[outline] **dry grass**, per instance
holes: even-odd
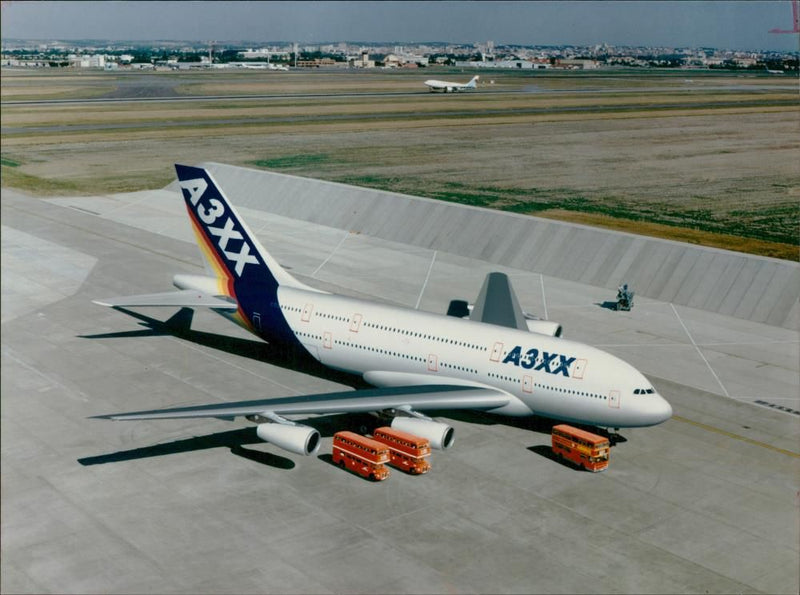
[[[299,175],[346,182],[479,205],[557,218],[783,258],[797,260],[798,151],[800,142],[789,122],[796,122],[800,110],[785,80],[764,77],[749,79],[696,75],[690,89],[682,78],[649,74],[585,76],[489,73],[482,78],[496,89],[537,89],[528,93],[477,93],[458,95],[346,96],[159,103],[129,103],[41,106],[4,106],[0,115],[3,127],[59,126],[52,130],[3,134],[3,184],[43,195],[104,193],[162,187],[172,179],[173,162],[219,161],[251,167],[256,164]],[[364,92],[419,90],[425,78],[463,79],[462,73],[255,73],[141,74],[141,93],[168,88],[193,93],[247,94],[320,93],[331,90]],[[131,77],[62,75],[12,77],[13,95],[27,86],[36,97],[82,87],[87,96],[118,81],[130,85]],[[582,107],[578,112],[523,113],[525,109]],[[79,129],[96,124],[130,126],[113,129]],[[597,111],[603,107],[628,107],[622,111]],[[165,126],[173,122],[193,122],[188,126]],[[790,100],[790,106],[762,103]],[[707,105],[722,100],[727,107]]]
[[[800,247],[791,244],[770,242],[730,235],[705,232],[700,230],[626,219],[599,214],[577,212],[560,209],[550,209],[535,212],[536,216],[562,221],[576,223],[670,240],[788,260],[800,261]]]

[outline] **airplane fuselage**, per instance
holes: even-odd
[[[269,342],[297,342],[315,359],[328,367],[361,376],[374,386],[432,385],[440,378],[442,383],[462,382],[467,386],[485,386],[501,390],[512,397],[510,403],[492,412],[512,416],[541,415],[574,422],[617,428],[655,425],[671,415],[669,405],[653,390],[649,381],[633,367],[608,353],[582,343],[475,321],[361,300],[344,296],[282,286],[277,289],[277,301],[269,304],[255,300],[240,300],[242,308],[231,318]]]

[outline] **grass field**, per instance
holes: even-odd
[[[99,194],[163,187],[173,179],[173,162],[218,161],[606,227],[793,260],[799,259],[798,209],[800,181],[797,90],[792,78],[693,72],[620,71],[589,73],[484,72],[478,92],[458,95],[427,94],[420,83],[434,74],[430,69],[418,72],[309,72],[91,73],[2,71],[2,184],[38,195]],[[147,98],[180,95],[187,101],[60,104],[9,104],[13,101],[105,96]],[[468,72],[435,72],[436,78],[469,79]],[[192,97],[220,94],[238,98],[188,101]]]

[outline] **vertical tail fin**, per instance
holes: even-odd
[[[227,294],[233,296],[237,290],[258,288],[262,291],[273,291],[280,285],[308,288],[288,274],[263,247],[219,188],[210,173],[206,169],[175,164],[178,180],[199,247],[211,269],[224,286]]]
[[[479,75],[475,75],[467,84],[466,87],[471,88],[476,88],[476,84],[478,79],[479,79]]]

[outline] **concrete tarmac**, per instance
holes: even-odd
[[[800,456],[798,332],[640,297],[631,313],[619,313],[602,306],[615,297],[606,289],[495,265],[451,253],[402,244],[246,208],[241,213],[271,252],[301,280],[325,289],[442,312],[451,298],[474,300],[486,271],[509,272],[524,309],[563,322],[567,335],[624,357],[646,374],[674,407],[675,418],[657,427],[623,431],[605,474],[584,473],[554,461],[549,448],[550,421],[538,419],[512,421],[488,415],[441,415],[457,429],[454,448],[433,454],[431,473],[417,478],[394,471],[388,481],[374,485],[331,465],[330,436],[339,429],[363,425],[362,417],[330,416],[313,419],[325,437],[318,457],[295,456],[257,439],[252,423],[211,420],[109,422],[88,417],[121,411],[324,392],[343,387],[339,378],[301,372],[272,356],[264,344],[211,312],[196,312],[191,331],[177,334],[164,324],[175,309],[138,309],[131,315],[91,304],[91,299],[170,290],[172,274],[203,272],[179,196],[169,191],[46,201],[2,190],[2,592],[380,593],[479,592],[794,593],[798,591]]]

